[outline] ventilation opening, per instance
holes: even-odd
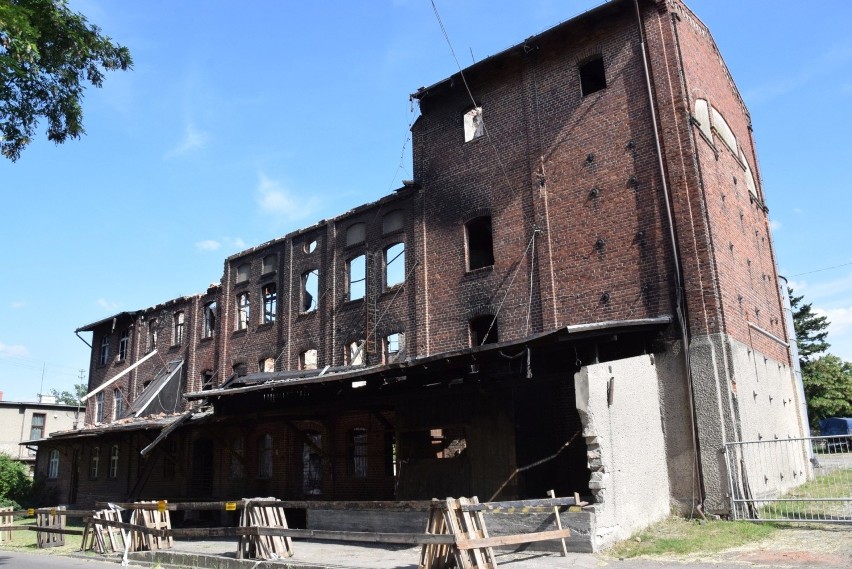
[[[465,226],[466,231],[467,249],[468,271],[494,265],[492,226],[491,216],[483,216],[470,220]]]
[[[607,87],[603,57],[597,57],[580,65],[579,68],[582,95],[585,96],[603,89]]]
[[[493,315],[484,315],[472,319],[469,323],[470,337],[471,346],[475,347],[485,344],[498,343],[498,330],[497,323]]]

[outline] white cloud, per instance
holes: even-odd
[[[120,307],[119,303],[107,300],[103,298],[96,299],[96,304],[102,308],[109,310],[114,310]]]
[[[852,306],[827,309],[814,308],[814,311],[818,314],[827,316],[830,323],[830,338],[832,333],[841,334],[852,329]]]
[[[244,240],[240,238],[225,238],[232,248],[242,249],[246,248],[246,244]]]
[[[28,349],[22,345],[8,345],[0,342],[0,356],[24,357],[28,357],[29,353]]]
[[[798,214],[802,214],[803,212],[804,211],[800,208],[794,208],[793,211]]]
[[[279,181],[270,179],[260,172],[258,185],[256,189],[256,200],[263,213],[290,221],[304,218],[311,215],[316,209],[317,205],[316,198],[307,198],[303,196],[296,196],[282,185]]]
[[[22,301],[14,301],[10,303],[10,307],[13,309],[20,309],[25,307],[26,306],[26,302]]]
[[[198,130],[192,123],[188,123],[185,129],[183,137],[180,142],[167,153],[168,158],[182,155],[197,149],[205,147],[209,140],[209,135],[205,132]]]
[[[770,227],[772,231],[776,231],[780,230],[782,226],[781,222],[775,219],[770,219]]]
[[[195,243],[196,248],[201,251],[216,251],[221,247],[221,243],[218,241],[209,239],[201,241]]]

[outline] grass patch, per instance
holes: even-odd
[[[625,558],[647,555],[664,555],[669,554],[684,555],[696,553],[712,553],[736,547],[748,543],[763,540],[776,531],[777,527],[772,524],[737,521],[709,520],[686,520],[682,518],[673,517],[648,527],[628,540],[617,544],[612,550],[612,555]]]
[[[82,535],[65,534],[65,545],[56,547],[39,549],[37,545],[37,533],[32,530],[17,530],[11,532],[11,540],[7,539],[8,534],[4,535],[3,540],[0,544],[0,549],[21,551],[54,555],[63,555],[81,550]],[[66,529],[83,529],[82,520],[66,518]],[[13,525],[18,526],[33,526],[37,523],[35,518],[24,518],[14,520]]]
[[[754,501],[760,505],[760,517],[764,519],[840,519],[847,518],[852,515],[848,501],[852,487],[852,468],[835,468],[833,469],[817,469],[815,479],[791,489],[773,502]],[[841,499],[835,502],[829,501],[807,500],[811,499],[826,499],[829,498]]]

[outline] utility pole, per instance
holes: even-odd
[[[81,404],[80,398],[78,394],[76,394],[76,385],[75,388],[75,394],[77,401],[77,408],[75,413],[75,417],[73,425],[73,429],[76,430],[78,429],[79,419],[79,415]],[[83,384],[84,379],[86,370],[80,368],[78,378],[80,384]]]

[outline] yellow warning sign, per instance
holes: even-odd
[[[225,511],[236,511],[237,507],[237,506],[236,502],[225,502]]]
[[[159,500],[157,504],[157,511],[160,512],[165,512],[167,509],[167,502],[164,500]]]
[[[35,514],[35,509],[33,508],[28,508],[27,511],[27,516],[34,516]]]

